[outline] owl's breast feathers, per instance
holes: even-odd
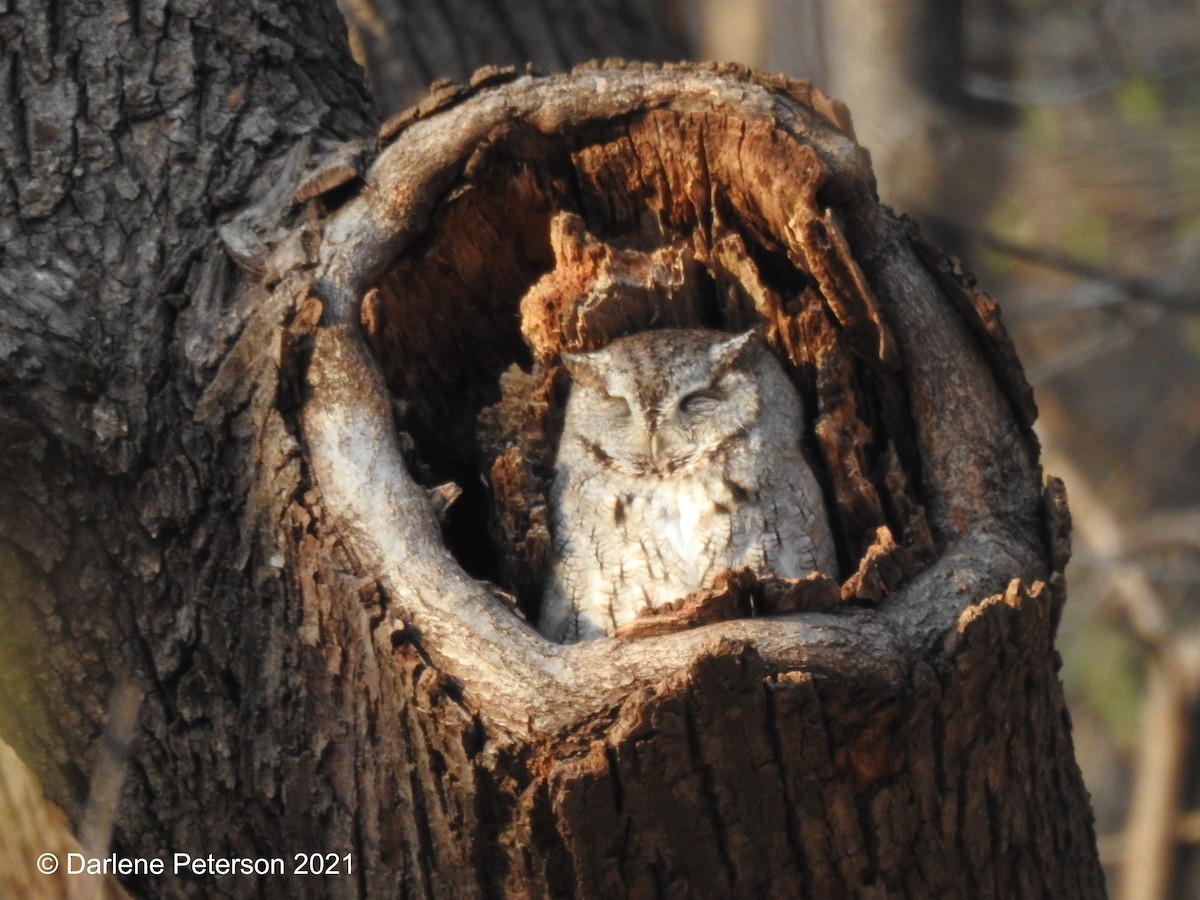
[[[671,600],[701,586],[721,568],[744,564],[730,553],[738,534],[750,519],[762,519],[755,510],[758,486],[726,475],[721,466],[713,466],[688,474],[640,476],[616,469],[592,474],[563,513],[593,519],[606,519],[620,538],[596,547],[598,561],[602,567],[619,567],[625,580],[636,570],[644,581],[661,581],[664,592],[678,592]],[[628,548],[637,547],[653,559],[654,564],[638,567]]]
[[[836,558],[819,485],[801,451],[804,428],[802,400],[772,353],[749,333],[731,336],[717,332],[664,330],[631,334],[596,352],[563,355],[572,381],[549,501],[552,556],[539,627],[554,640],[580,640],[614,633],[648,607],[661,607],[707,586],[722,569],[748,567],[754,572],[793,578],[817,569],[834,573]]]

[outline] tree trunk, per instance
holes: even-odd
[[[100,855],[165,860],[166,873],[125,879],[135,895],[390,896],[1102,896],[1086,795],[1074,763],[1051,642],[1062,604],[1067,522],[1061,490],[1041,486],[1029,393],[991,302],[966,276],[876,203],[866,157],[851,140],[845,110],[807,86],[730,69],[612,67],[544,79],[487,69],[385,123],[376,142],[329,143],[363,133],[365,106],[325,6],[239,4],[220,9],[162,8],[15,20],[6,75],[4,308],[0,308],[4,459],[2,732]],[[737,329],[758,322],[818,414],[810,426],[846,581],[787,583],[742,572],[626,637],[560,647],[530,628],[545,538],[537,512],[563,389],[557,355],[665,321]],[[289,874],[312,853],[339,871],[312,877],[176,871],[177,855],[278,860]],[[427,491],[449,480],[463,491],[440,524]],[[138,708],[127,747],[118,738],[130,695]]]

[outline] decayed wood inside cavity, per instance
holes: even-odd
[[[567,382],[557,359],[563,350],[592,349],[633,331],[657,327],[705,327],[734,331],[759,326],[784,362],[814,417],[806,439],[827,499],[845,580],[843,599],[878,600],[920,569],[935,550],[918,493],[919,471],[896,345],[842,229],[842,213],[821,202],[828,173],[816,151],[793,139],[783,140],[773,126],[710,113],[658,109],[631,120],[601,124],[568,142],[516,124],[499,127],[475,153],[457,184],[444,197],[425,236],[407,249],[364,302],[363,326],[396,402],[396,416],[411,473],[429,487],[451,479],[464,489],[443,525],[447,543],[470,574],[496,581],[519,597],[525,612],[534,615],[550,547],[544,507]]]

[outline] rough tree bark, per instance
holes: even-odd
[[[329,141],[364,134],[365,107],[325,6],[245,3],[220,9],[179,6],[22,12],[6,21],[5,246],[0,341],[3,459],[4,657],[0,730],[82,830],[110,749],[104,729],[113,694],[140,698],[112,838],[120,856],[284,857],[300,852],[352,853],[354,874],[306,878],[192,875],[128,879],[134,895],[391,896],[1100,896],[1104,890],[1056,673],[1052,637],[1062,603],[1067,521],[1061,490],[1042,488],[1029,392],[991,301],[965,275],[876,202],[869,167],[842,108],[806,85],[730,69],[610,67],[545,78],[487,69],[384,124],[377,140]],[[546,643],[520,617],[536,610],[540,494],[562,389],[556,354],[663,321],[733,328],[759,322],[819,414],[811,428],[847,579],[842,585],[764,581],[737,572],[634,635],[568,647]],[[426,490],[451,479],[464,491],[440,524]]]

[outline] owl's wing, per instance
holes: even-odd
[[[815,570],[836,578],[837,572],[836,556],[823,496],[815,475],[797,446],[764,455],[754,472],[741,472],[746,465],[731,461],[729,479],[739,483],[751,494],[742,510],[743,523],[737,531],[744,543],[759,535],[764,562],[761,568],[781,577],[800,578]],[[743,552],[752,553],[753,549],[749,547]]]

